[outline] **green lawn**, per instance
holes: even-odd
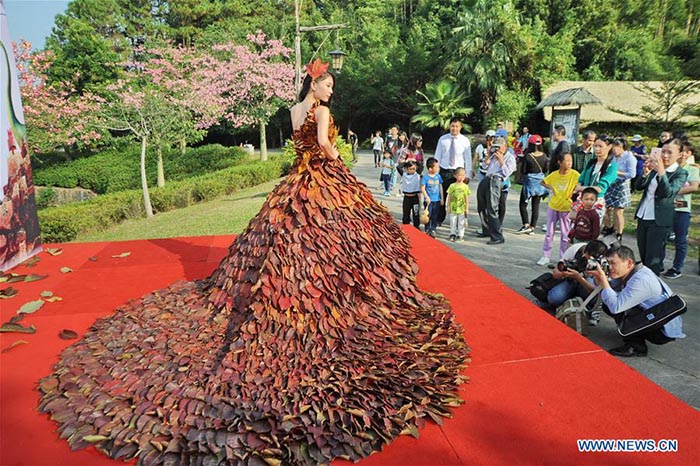
[[[150,219],[140,219],[127,221],[117,226],[101,232],[95,232],[78,236],[76,242],[111,241],[162,238],[184,236],[196,236],[240,233],[247,225],[249,221],[259,210],[266,196],[280,181],[276,180],[243,190],[235,194],[212,201],[158,214]],[[700,215],[692,215],[689,236],[689,255],[697,258],[700,233]],[[625,233],[634,234],[636,227],[636,222],[633,218],[635,208],[630,208],[625,211],[626,222]],[[696,193],[692,198],[693,212],[700,212],[700,193]],[[639,205],[640,193],[633,193],[633,206]],[[520,185],[513,184],[514,191],[519,191]]]
[[[162,238],[184,236],[196,236],[240,233],[247,225],[249,221],[260,209],[268,193],[279,183],[279,179],[262,184],[213,201],[194,205],[181,209],[160,213],[149,219],[140,219],[127,221],[117,226],[101,232],[95,232],[78,236],[76,242],[111,241]]]

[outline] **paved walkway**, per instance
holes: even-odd
[[[644,358],[620,358],[627,364],[695,408],[700,408],[700,280],[697,260],[691,257],[686,263],[682,278],[667,281],[674,291],[684,297],[688,304],[688,311],[683,317],[686,338],[663,346],[649,345],[649,355]],[[463,243],[448,242],[449,230],[444,227],[439,228],[437,240],[442,242],[502,281],[511,288],[528,299],[533,299],[526,288],[531,279],[548,270],[535,264],[541,255],[543,232],[539,229],[534,236],[520,235],[514,233],[521,225],[518,207],[519,192],[511,192],[508,198],[504,226],[505,244],[494,246],[485,245],[488,239],[477,238],[473,232],[480,224],[476,209],[476,184],[474,180],[470,185],[472,192],[470,200],[469,228]],[[374,168],[372,154],[368,151],[359,151],[359,161],[353,169],[353,173],[370,188],[375,195],[394,215],[397,221],[401,222],[401,197],[384,197],[380,188],[378,168]],[[587,328],[587,338],[606,349],[620,345],[621,341],[612,319],[604,315],[599,326]],[[622,242],[637,252],[636,240],[633,236],[625,235]],[[546,215],[546,205],[542,204],[539,224],[544,222]],[[558,249],[554,250],[553,259],[555,259]],[[671,263],[667,260],[667,268]]]

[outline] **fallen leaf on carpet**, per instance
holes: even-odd
[[[61,301],[64,300],[60,297],[56,296],[51,296],[53,297],[45,298],[44,299],[45,301],[50,303],[55,302]]]
[[[31,282],[41,280],[47,278],[48,275],[31,274],[24,277],[23,281],[26,282]]]
[[[37,256],[34,257],[27,260],[20,265],[22,265],[26,267],[34,267],[40,260],[41,259]]]
[[[17,340],[1,351],[3,353],[5,353],[16,347],[24,344],[28,344],[28,342],[24,340]]]
[[[0,299],[8,299],[13,297],[17,295],[18,291],[12,287],[10,287],[0,290]]]
[[[123,252],[123,253],[115,255],[112,255],[112,258],[122,258],[127,257],[132,254],[130,253],[132,252]]]
[[[28,314],[33,313],[40,309],[44,304],[44,300],[38,300],[32,301],[24,304],[17,312],[17,314]]]
[[[53,292],[49,291],[44,291],[39,295],[42,297],[47,298],[53,296]]]
[[[15,323],[4,323],[0,328],[0,332],[5,333],[15,332],[18,333],[25,333],[32,334],[36,332],[36,328],[33,325],[29,327],[22,326],[21,324]]]
[[[53,256],[56,256],[62,254],[62,252],[63,252],[61,248],[47,248],[46,251],[49,254]]]
[[[71,268],[67,267],[62,267],[60,270],[61,273],[69,273],[73,271]]]
[[[76,339],[78,338],[78,334],[74,331],[69,329],[64,329],[60,331],[58,335],[61,339],[65,340]]]

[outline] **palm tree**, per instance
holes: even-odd
[[[502,0],[478,0],[473,9],[465,9],[458,17],[458,25],[454,30],[454,48],[456,52],[456,60],[455,69],[457,78],[462,80],[468,91],[479,93],[481,100],[480,108],[483,118],[486,122],[498,94],[508,88],[509,82],[517,80],[517,49],[521,46],[518,31],[519,25],[517,14],[511,2]]]
[[[427,128],[440,127],[446,131],[449,127],[451,118],[455,116],[467,116],[473,112],[473,108],[466,106],[465,102],[466,98],[466,94],[460,90],[457,84],[448,80],[441,80],[436,83],[428,83],[425,87],[425,92],[417,91],[418,96],[424,100],[417,103],[417,109],[418,113],[412,117],[412,122],[417,123]],[[467,125],[463,125],[468,132],[471,128]]]

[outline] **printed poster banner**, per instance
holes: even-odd
[[[0,271],[6,270],[37,254],[41,249],[40,233],[36,207],[29,152],[26,137],[26,131],[15,62],[8,30],[8,23],[4,5],[0,0],[0,106],[1,110],[0,129]]]
[[[552,109],[551,127],[550,134],[553,134],[555,125],[563,125],[566,130],[566,136],[572,150],[577,146],[577,137],[579,129],[580,115],[580,107],[572,109]]]

